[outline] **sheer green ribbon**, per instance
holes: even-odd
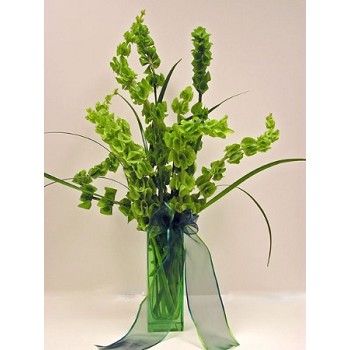
[[[228,324],[210,252],[208,248],[198,235],[197,216],[188,211],[181,213],[176,213],[165,204],[152,216],[148,230],[156,234],[165,234],[170,244],[175,240],[171,240],[172,235],[183,235],[185,253],[184,266],[187,303],[189,311],[204,349],[214,350],[227,349],[240,345],[233,336]],[[148,332],[148,296],[141,303],[135,320],[127,334],[116,342],[106,346],[96,346],[100,349],[121,349],[140,350],[147,349],[161,342],[167,335],[170,329],[159,332]],[[166,258],[162,264],[166,264]],[[171,251],[171,245],[168,250]]]

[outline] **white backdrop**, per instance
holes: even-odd
[[[230,125],[236,132],[227,141],[209,140],[200,155],[200,164],[207,164],[221,155],[225,145],[248,135],[255,136],[264,130],[264,116],[273,111],[282,136],[269,153],[245,159],[240,166],[231,166],[223,183],[229,183],[253,168],[276,159],[305,155],[305,31],[304,2],[283,0],[251,1],[148,1],[46,0],[45,15],[45,130],[63,130],[77,132],[95,137],[93,125],[84,119],[84,110],[117,86],[108,63],[124,33],[142,8],[147,9],[146,21],[155,40],[162,63],[161,68],[165,74],[180,57],[182,61],[175,72],[166,97],[171,101],[183,87],[191,83],[191,48],[190,33],[195,26],[203,25],[212,33],[213,57],[211,68],[212,82],[204,100],[210,106],[234,93],[246,90],[250,92],[227,103],[218,110],[217,116],[229,115]],[[211,249],[222,292],[241,291],[305,291],[305,224],[304,165],[295,163],[274,168],[259,175],[242,186],[256,196],[265,209],[271,222],[274,238],[271,266],[267,269],[268,235],[263,218],[251,202],[239,192],[234,192],[202,214],[199,221],[201,236]],[[119,294],[141,293],[145,288],[146,265],[145,234],[136,231],[134,223],[127,225],[125,218],[117,210],[112,217],[101,216],[95,206],[89,211],[77,208],[79,194],[56,184],[45,191],[45,283],[47,291],[62,291],[108,289]],[[66,136],[45,136],[45,170],[60,177],[70,177],[81,169],[90,167],[103,159],[105,153],[93,144]],[[121,101],[116,100],[112,107],[115,112],[129,120],[138,139],[133,116]],[[124,180],[120,172],[115,178]]]

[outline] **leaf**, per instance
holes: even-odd
[[[198,188],[201,194],[204,198],[207,198],[211,196],[215,193],[216,189],[216,185],[212,182],[207,182],[200,186],[198,186]]]
[[[187,86],[184,90],[181,91],[180,96],[175,98],[173,101],[171,106],[173,111],[177,114],[177,120],[178,124],[180,124],[182,120],[184,115],[189,111],[189,103],[192,101],[193,97],[193,91],[191,86]]]
[[[114,201],[117,191],[115,188],[105,187],[105,195],[104,197],[112,202]]]
[[[274,129],[275,127],[275,122],[273,118],[272,113],[270,113],[266,118],[266,122],[265,124],[267,129]]]
[[[264,217],[266,223],[268,228],[269,240],[269,251],[268,255],[267,266],[269,266],[270,261],[271,257],[272,247],[272,232],[270,224],[266,214],[261,206],[253,196],[249,193],[243,189],[239,187],[236,188],[238,189],[244,193],[249,197],[252,199],[252,200],[256,205]]]
[[[112,210],[116,194],[117,190],[113,188],[107,187],[105,187],[105,195],[99,201],[97,205],[100,207],[100,213],[106,215],[112,215]]]
[[[225,161],[223,160],[218,160],[213,162],[209,165],[211,165],[210,172],[212,174],[213,178],[214,181],[218,181],[222,179],[226,170],[225,165]]]
[[[210,119],[205,122],[203,128],[203,133],[206,135],[213,137],[217,137],[224,138],[229,134],[233,132],[228,126],[227,122],[228,116],[224,116],[222,119],[218,120],[214,119]]]
[[[83,186],[92,182],[92,179],[90,175],[88,174],[87,174],[86,170],[80,170],[73,178],[73,182],[82,186]]]
[[[242,159],[244,154],[242,152],[240,144],[233,144],[225,147],[225,157],[230,164],[239,164],[241,159]]]
[[[77,206],[84,209],[90,209],[92,205],[91,201],[87,200],[88,201],[83,201]]]
[[[222,191],[215,196],[204,205],[200,211],[201,211],[213,204],[227,194],[232,190],[251,177],[271,167],[284,163],[300,161],[304,161],[307,159],[303,158],[291,158],[289,159],[283,159],[268,163],[248,173],[234,182],[232,184]]]
[[[88,172],[89,176],[90,176],[95,179],[99,177],[104,176],[107,174],[108,170],[107,166],[106,166],[105,162],[103,162],[91,168]]]
[[[250,137],[246,137],[242,139],[241,144],[241,148],[246,156],[251,156],[256,154],[258,150],[258,147],[257,142],[254,138]]]
[[[145,136],[144,129],[141,121],[135,109],[134,108],[127,99],[123,96],[121,94],[117,93],[117,95],[123,99],[126,104],[127,102],[127,104],[133,112],[136,118],[141,135],[144,147],[145,150],[148,151],[148,147],[147,142]]]
[[[116,52],[118,56],[129,56],[131,51],[131,45],[126,42],[123,42],[118,45]]]
[[[97,188],[90,184],[82,184],[82,192],[80,198],[81,203],[77,206],[84,209],[90,209],[91,207],[91,202],[94,198],[94,193],[96,192]]]
[[[158,99],[158,103],[163,101],[164,95],[168,84],[172,74],[177,65],[179,64],[182,59],[179,59],[170,70],[165,80],[159,95]]]
[[[193,91],[191,86],[187,86],[180,94],[180,98],[186,101],[190,102],[193,98]]]
[[[141,152],[137,151],[130,151],[127,155],[127,159],[128,163],[132,164],[136,164],[141,161],[142,161],[143,157],[143,154]]]
[[[208,112],[209,113],[210,113],[220,106],[227,101],[233,98],[249,92],[248,90],[243,92],[242,92],[231,96],[225,99],[216,105],[210,108]]]

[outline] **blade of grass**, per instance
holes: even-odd
[[[233,98],[249,92],[248,90],[243,92],[242,92],[231,96],[222,101],[216,105],[212,107],[208,110],[208,114],[209,114],[224,103],[225,102]],[[184,119],[188,120],[191,120],[193,117],[193,115],[190,116]]]
[[[56,183],[58,183],[70,188],[74,189],[78,191],[83,192],[83,191],[81,187],[77,186],[62,179],[56,177],[48,173],[44,172],[44,177],[53,181]],[[93,197],[92,199],[97,200],[99,200],[104,197],[103,196],[99,194],[95,193],[90,193]],[[119,204],[121,203],[117,201],[113,201],[113,204]],[[84,192],[90,194],[86,191],[85,190]]]
[[[118,93],[115,94],[122,98],[124,102],[128,105],[134,114],[136,118],[138,124],[142,139],[145,151],[148,152],[148,145],[146,140],[142,123],[136,111],[132,105],[125,97]]]
[[[76,133],[69,132],[63,131],[46,131],[48,132],[44,132],[44,134],[60,134],[78,137],[88,140],[100,146],[110,153],[113,153],[114,155],[120,163],[121,164],[123,165],[125,162],[121,159],[114,153],[102,144],[95,140],[89,137]]]
[[[52,185],[57,183],[57,181],[54,181],[50,182],[44,185],[44,189],[45,188]],[[69,181],[73,179],[72,177],[68,178],[62,178],[61,180],[65,181]]]
[[[46,131],[48,132],[44,132],[44,134],[62,134],[72,136],[76,136],[93,142],[103,148],[110,153],[110,150],[102,144],[95,140],[89,137],[76,133],[69,132],[63,131]]]
[[[216,105],[212,107],[208,110],[208,113],[210,113],[220,106],[227,101],[233,98],[249,92],[249,90],[242,92],[231,96],[225,99]]]
[[[123,183],[116,180],[108,177],[101,176],[97,178],[108,180],[119,184],[129,190],[129,188],[124,184]],[[44,189],[45,188],[56,183],[57,183],[57,181],[54,181],[50,182],[44,185]],[[71,177],[69,178],[64,178],[60,180],[68,181],[74,179]]]
[[[289,159],[283,159],[268,163],[262,166],[255,169],[234,182],[207,202],[201,210],[202,211],[210,206],[227,194],[242,183],[251,177],[271,167],[284,163],[301,161],[305,161],[307,159],[303,158],[291,158]]]
[[[162,102],[163,98],[166,91],[167,87],[168,84],[172,74],[176,67],[180,62],[183,59],[181,59],[177,61],[170,70],[165,80],[159,95],[158,99],[158,103]]]
[[[249,197],[251,198],[251,199],[256,205],[264,217],[268,229],[269,239],[269,251],[268,255],[267,266],[269,266],[271,257],[272,249],[272,232],[271,227],[269,221],[265,212],[261,206],[255,198],[249,193],[245,190],[239,187],[236,188],[238,189],[244,193]]]
[[[251,199],[256,205],[264,217],[266,223],[268,228],[269,238],[269,249],[267,265],[268,267],[270,262],[272,250],[272,232],[270,224],[266,214],[262,207],[258,202],[252,195],[242,188],[240,187],[235,187],[244,193],[251,198]],[[220,184],[216,186],[219,187],[226,187],[230,185],[224,184]]]

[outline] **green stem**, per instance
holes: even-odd
[[[98,178],[108,180],[116,183],[121,185],[127,189],[128,191],[129,189],[129,187],[128,187],[124,184],[123,183],[111,178],[102,176],[100,176],[96,178]],[[54,181],[52,181],[52,182],[45,184],[44,187],[45,188],[54,184],[58,182]],[[69,180],[73,180],[73,177],[69,177],[71,178],[64,178],[60,180],[63,180],[65,181]]]
[[[163,281],[163,285],[168,296],[168,300],[170,301],[173,308],[174,309],[175,307],[173,299],[170,291],[163,264],[163,261],[158,248],[157,243],[154,238],[151,238],[152,249],[154,250],[155,255],[158,262],[158,264],[157,264],[160,269],[154,277],[155,278],[160,277]]]
[[[44,171],[44,176],[49,179],[55,181],[53,182],[58,183],[74,189],[81,191],[81,189],[80,187],[70,183],[62,179],[60,179],[52,175],[45,172]]]
[[[154,96],[154,101],[157,106],[158,101],[157,96],[157,89],[156,82],[153,86]],[[154,82],[156,81],[155,78],[156,76],[154,68],[153,69],[152,65],[149,66],[152,73],[153,74]]]
[[[158,103],[157,98],[157,89],[155,84],[153,87],[154,91],[154,95],[155,103],[156,105]]]
[[[162,168],[160,167],[158,167],[158,177],[160,181],[159,186],[160,186],[159,189],[159,198],[161,203],[163,203],[164,195],[164,190],[163,181]]]
[[[44,176],[49,179],[65,186],[77,190],[81,192],[86,192],[80,187],[66,181],[62,179],[56,177],[52,175],[45,172],[44,171]],[[99,194],[95,193],[90,193],[94,196],[93,197],[92,199],[97,200],[99,200],[104,197],[103,196]],[[117,201],[113,201],[113,204],[119,204],[121,203]]]

